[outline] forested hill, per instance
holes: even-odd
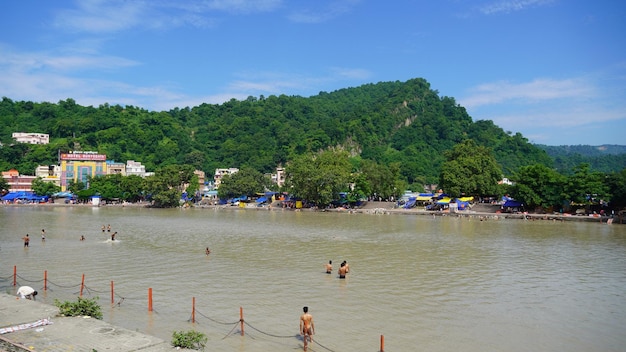
[[[593,170],[607,173],[621,171],[626,165],[626,146],[622,145],[602,145],[598,146],[584,145],[574,145],[550,146],[537,144],[538,147],[546,151],[550,157],[554,159],[554,167],[560,172],[564,174],[571,173],[574,167],[583,163],[589,164]]]
[[[107,155],[108,159],[123,162],[130,160],[141,161],[150,170],[169,164],[190,164],[211,174],[216,168],[249,166],[261,172],[271,172],[280,164],[285,165],[293,156],[330,147],[338,147],[348,150],[355,156],[388,165],[396,162],[408,182],[436,183],[445,152],[464,139],[472,138],[480,145],[490,147],[507,176],[520,166],[537,163],[551,165],[552,161],[544,150],[531,144],[520,134],[508,134],[490,121],[473,121],[464,108],[457,104],[453,97],[440,97],[425,79],[412,79],[405,82],[384,82],[343,89],[310,97],[288,96],[250,97],[243,101],[232,100],[222,104],[204,104],[191,108],[177,108],[170,111],[154,112],[138,107],[102,104],[98,107],[77,105],[73,99],[51,103],[15,102],[5,96],[0,103],[0,141],[5,145],[0,150],[0,169],[16,168],[23,174],[31,174],[37,165],[57,163],[58,150],[96,150]],[[49,133],[52,142],[48,145],[13,145],[12,132]]]

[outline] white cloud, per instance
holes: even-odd
[[[502,13],[509,13],[526,9],[528,8],[541,6],[552,3],[554,0],[505,0],[497,2],[488,4],[481,7],[480,10],[483,13],[488,15]]]
[[[459,100],[460,104],[468,108],[473,108],[485,105],[489,105],[505,103],[521,103],[536,102],[566,98],[579,98],[584,99],[596,94],[589,82],[582,79],[567,79],[563,80],[545,79],[536,79],[531,82],[516,84],[505,81],[488,83],[480,85],[472,89],[469,95]]]
[[[619,78],[623,72],[623,67],[618,65],[602,71],[575,78],[559,80],[551,79],[536,79],[530,82],[515,84],[508,82],[487,83],[474,88],[468,96],[459,100],[459,104],[466,107],[474,120],[491,120],[497,125],[508,131],[520,132],[533,142],[552,144],[557,140],[564,144],[588,143],[588,135],[602,138],[592,143],[600,143],[623,140],[620,132],[609,126],[617,126],[626,124],[626,108],[624,100],[623,80]]]
[[[56,27],[80,32],[99,33],[108,33],[117,32],[137,27],[153,29],[172,28],[188,25],[196,27],[210,27],[215,25],[219,20],[208,16],[221,12],[233,14],[246,14],[273,11],[281,6],[283,0],[214,0],[210,1],[198,0],[177,2],[153,0],[154,1],[94,0],[75,1],[77,7],[59,10],[53,22]]]
[[[5,47],[0,47],[0,69],[5,72],[43,72],[47,70],[58,71],[73,71],[85,69],[113,69],[138,65],[139,63],[135,61],[115,56],[81,55],[57,55],[46,53],[16,53]]]
[[[78,7],[73,9],[67,9],[59,11],[54,21],[55,26],[74,30],[99,33],[119,31],[133,27],[147,17],[148,8],[143,1],[114,1],[92,0],[75,1]]]

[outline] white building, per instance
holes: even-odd
[[[147,176],[145,166],[138,162],[132,160],[128,160],[126,164],[126,176],[134,175],[142,177],[146,177]]]
[[[35,170],[35,177],[40,177],[43,181],[53,183],[58,186],[60,186],[61,169],[59,165],[39,165]]]
[[[49,135],[40,133],[28,133],[16,132],[12,134],[12,138],[14,138],[17,142],[21,143],[36,144],[49,144]]]
[[[230,168],[226,169],[216,169],[214,177],[214,182],[216,190],[217,189],[221,183],[223,176],[233,174],[239,171],[239,169],[237,168]]]
[[[271,181],[281,187],[284,185],[285,181],[285,172],[284,168],[280,166],[276,168],[276,173],[270,175]]]

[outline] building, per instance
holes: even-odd
[[[12,134],[12,138],[14,138],[17,142],[21,143],[36,144],[49,144],[49,135],[40,133],[29,133],[17,132]]]
[[[285,181],[285,175],[286,177],[285,171],[283,167],[280,166],[276,168],[276,172],[275,174],[271,174],[270,177],[271,181],[281,187],[284,185]]]
[[[32,192],[32,183],[36,176],[20,175],[17,169],[12,169],[6,172],[2,172],[2,176],[6,181],[8,185],[8,192],[20,192],[22,191],[27,192]]]
[[[126,171],[125,171],[127,176],[134,175],[142,177],[146,177],[146,170],[145,166],[138,162],[132,160],[128,160],[126,164]]]
[[[240,170],[237,168],[230,168],[228,169],[216,169],[214,177],[214,182],[216,190],[217,189],[221,183],[222,178],[226,175],[230,175],[238,172]]]
[[[44,181],[53,183],[58,186],[60,186],[60,181],[61,169],[59,165],[39,165],[35,170],[35,177],[39,177]]]
[[[119,174],[123,176],[127,175],[126,174],[126,164],[122,163],[118,163],[114,161],[108,160],[106,161],[107,167],[107,173],[108,175]]]
[[[71,181],[78,182],[88,183],[88,177],[95,177],[107,175],[107,170],[106,155],[88,151],[72,151],[68,153],[60,153],[61,169],[61,173],[60,182],[62,191],[67,191],[67,188]]]

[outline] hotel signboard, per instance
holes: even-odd
[[[60,160],[71,161],[106,161],[106,155],[100,154],[93,152],[92,153],[88,152],[76,152],[72,153],[60,153]]]

